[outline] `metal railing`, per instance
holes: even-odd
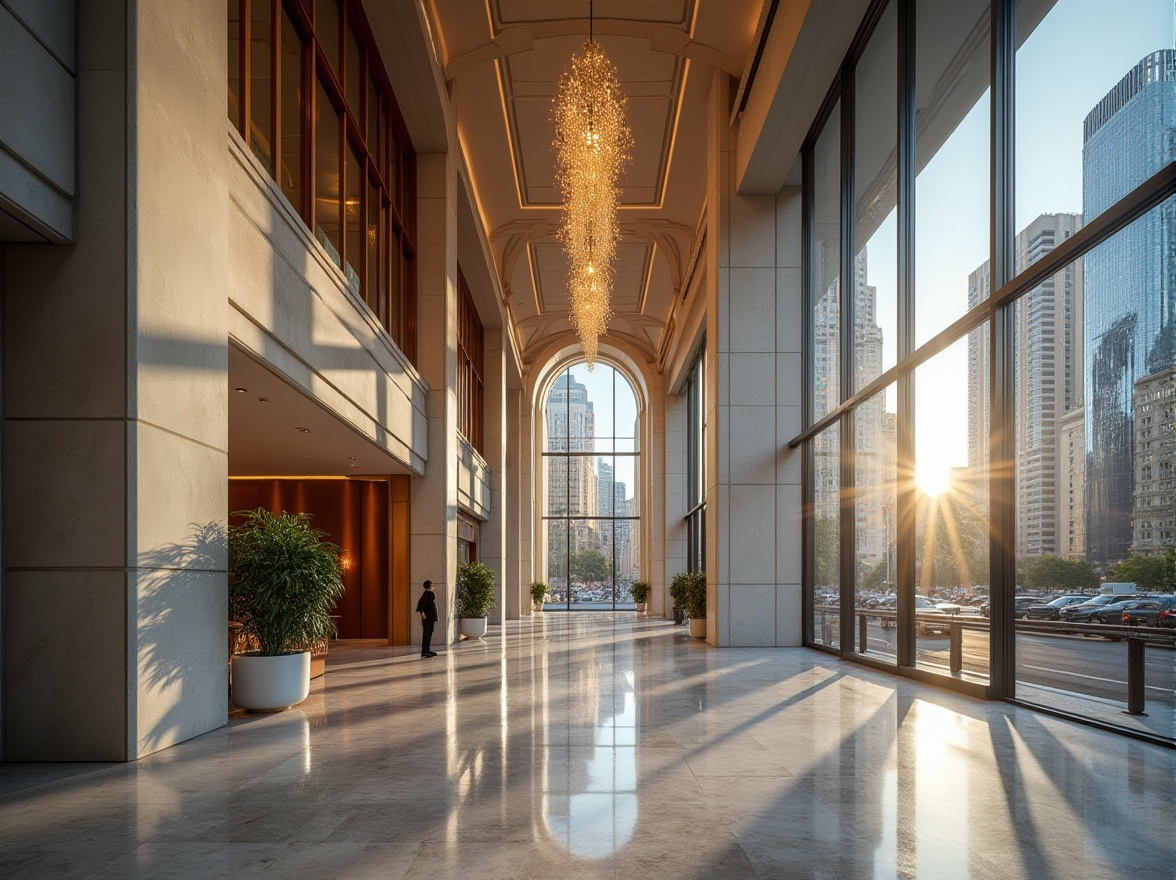
[[[1176,647],[1176,630],[1160,627],[1019,619],[1014,622],[1016,632],[1055,635],[1087,635],[1127,641],[1127,715],[1145,715],[1145,647],[1150,644],[1156,647]],[[989,633],[990,619],[982,616],[938,613],[915,613],[917,632],[924,633],[930,630],[945,631],[949,638],[948,666],[951,676],[959,676],[963,669],[963,631],[968,630]],[[883,629],[896,627],[898,614],[896,610],[855,608],[853,612],[858,617],[858,638],[857,653],[867,653],[869,620],[878,620]],[[826,645],[832,643],[834,633],[838,632],[838,623],[829,618],[840,618],[840,606],[816,606],[817,625]]]

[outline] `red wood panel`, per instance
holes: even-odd
[[[389,524],[388,483],[383,481],[323,480],[231,480],[229,486],[229,509],[233,512],[263,507],[273,512],[310,513],[314,527],[323,531],[342,549],[344,595],[335,610],[340,638],[364,638],[387,639],[389,634]]]

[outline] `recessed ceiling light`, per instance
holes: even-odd
[[[309,433],[311,429],[304,427],[297,427],[296,430],[301,433]]]
[[[243,387],[237,387],[233,390],[238,393],[246,393],[247,389]]]
[[[351,461],[355,461],[357,460],[355,456],[349,456],[349,460]]]
[[[266,397],[259,397],[257,402],[266,403],[270,402],[270,399]]]

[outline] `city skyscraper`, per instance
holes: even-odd
[[[546,516],[595,517],[599,510],[599,492],[595,456],[574,453],[592,453],[595,448],[595,412],[585,384],[576,381],[568,370],[556,379],[549,393],[546,410],[548,449],[558,454],[547,455]],[[566,580],[569,554],[576,554],[597,545],[591,519],[551,520],[547,540],[549,578]],[[574,454],[564,456],[557,453],[566,451]]]
[[[885,395],[877,395],[859,408],[855,416],[856,441],[855,472],[857,485],[868,493],[876,493],[878,497],[856,506],[855,544],[859,566],[873,566],[884,560],[888,540],[892,539],[894,511],[890,509],[895,477],[892,464],[894,459],[894,431],[885,411]],[[877,288],[868,284],[867,252],[864,247],[855,260],[854,303],[855,388],[863,387],[883,372],[883,333],[877,322]],[[815,313],[815,353],[817,360],[828,364],[829,380],[822,388],[826,410],[839,404],[840,370],[835,348],[841,311],[837,306],[839,293],[836,289],[818,303]],[[816,481],[827,488],[816,495],[826,501],[817,512],[817,518],[836,519],[839,513],[836,500],[839,496],[839,450],[833,446],[831,432],[824,432],[816,440],[814,464]]]
[[[1062,511],[1068,503],[1068,480],[1064,479],[1066,461],[1061,451],[1061,417],[1082,404],[1082,268],[1080,263],[1064,267],[1021,298],[1015,309],[1014,372],[1016,407],[1014,419],[1017,514],[1016,545],[1019,559],[1064,552],[1067,541],[1061,541]],[[988,463],[990,362],[987,324],[968,335],[968,411],[969,467],[981,473]],[[1015,271],[1021,272],[1044,257],[1081,228],[1082,220],[1077,214],[1041,214],[1016,236]],[[990,267],[987,261],[969,276],[969,308],[990,296]]]
[[[1133,395],[1135,435],[1135,468],[1132,552],[1145,553],[1159,551],[1174,545],[1176,537],[1176,367],[1157,373],[1153,373],[1136,382]]]
[[[1059,554],[1072,559],[1085,559],[1085,406],[1078,406],[1064,414],[1059,421],[1059,455],[1062,465],[1059,549]]]
[[[1165,372],[1176,362],[1176,206],[1170,199],[1085,256],[1085,269],[1086,553],[1089,561],[1103,568],[1126,557],[1133,544],[1136,435],[1134,420],[1137,388],[1145,377]],[[1176,157],[1176,50],[1168,49],[1146,56],[1091,110],[1084,122],[1083,181],[1084,218],[1096,217]]]

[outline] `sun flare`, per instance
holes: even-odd
[[[952,480],[951,467],[943,463],[934,461],[919,465],[916,472],[916,484],[925,495],[938,496],[949,490]]]

